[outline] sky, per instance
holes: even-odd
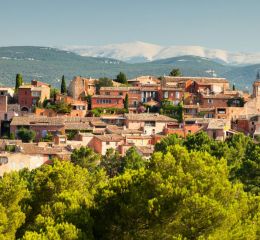
[[[99,45],[139,41],[157,44],[165,46],[176,45],[195,45],[238,52],[260,52],[260,0],[254,0],[91,0],[0,0],[0,46],[27,46],[31,45],[42,46]]]

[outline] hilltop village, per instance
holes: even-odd
[[[0,176],[7,172],[24,168],[33,169],[50,162],[54,158],[68,161],[73,151],[86,146],[103,155],[111,148],[117,151],[123,157],[129,149],[134,147],[139,154],[145,158],[149,158],[153,152],[155,144],[171,134],[176,134],[182,138],[186,138],[189,134],[193,134],[203,131],[207,133],[209,137],[219,141],[223,141],[230,136],[241,132],[257,141],[260,141],[260,80],[259,73],[253,85],[252,95],[230,86],[229,80],[222,78],[171,76],[158,77],[152,76],[141,76],[133,79],[129,79],[122,83],[106,79],[95,79],[78,76],[71,80],[67,86],[63,77],[60,91],[47,84],[36,80],[27,83],[22,81],[22,76],[18,74],[15,88],[9,87],[0,87],[0,116],[1,120],[0,159]]]

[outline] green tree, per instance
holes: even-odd
[[[94,208],[95,202],[95,197],[99,186],[107,180],[103,171],[98,171],[94,174],[90,173],[87,169],[66,161],[56,161],[55,159],[53,165],[44,165],[32,172],[29,177],[30,181],[29,188],[32,196],[30,200],[26,202],[24,208],[29,210],[27,214],[26,221],[19,231],[17,235],[18,238],[24,236],[24,239],[47,239],[93,239],[92,228],[94,223],[91,214],[91,209]]]
[[[59,92],[60,94],[60,91],[56,88],[51,88],[50,93],[50,98],[52,98],[55,103],[56,101],[56,97]]]
[[[122,72],[120,72],[116,77],[116,82],[118,82],[122,84],[127,84],[127,79],[126,75]]]
[[[106,156],[102,156],[100,165],[106,172],[109,177],[113,177],[119,174],[122,170],[122,160],[118,152],[112,148],[108,149],[105,155]]]
[[[126,111],[127,113],[129,110],[129,98],[127,93],[124,100],[124,108]]]
[[[66,84],[65,77],[63,74],[61,84],[61,92],[60,90],[61,94],[66,94],[67,93],[67,89]]]
[[[17,74],[16,77],[15,92],[17,92],[19,87],[23,84],[23,78],[21,74]]]
[[[20,128],[17,133],[18,138],[20,139],[24,142],[30,142],[34,140],[36,136],[36,132],[35,131],[24,128]]]
[[[21,178],[17,172],[12,172],[12,173],[4,175],[4,177],[0,179],[0,237],[1,240],[8,239],[15,239],[15,235],[18,228],[22,226],[25,221],[26,217],[25,213],[22,210],[22,201],[30,196],[26,186],[26,182]]]
[[[183,147],[177,145],[169,147],[167,153],[155,152],[147,168],[141,168],[137,170],[128,169],[122,174],[109,180],[109,184],[102,189],[98,209],[95,219],[94,232],[98,239],[241,239],[257,239],[257,229],[259,218],[258,212],[259,208],[256,197],[250,200],[240,184],[232,184],[229,180],[227,165],[224,159],[218,160],[206,152],[188,151]]]
[[[99,91],[101,87],[112,87],[113,85],[113,81],[110,79],[106,77],[102,77],[104,78],[98,78],[100,79],[95,81],[96,92],[99,94]]]
[[[176,77],[177,76],[181,76],[182,75],[180,69],[176,68],[173,68],[169,75],[172,76]]]
[[[71,157],[71,161],[75,164],[87,169],[91,172],[93,172],[97,167],[100,162],[100,155],[95,153],[91,148],[82,146],[78,149],[75,149],[72,154]]]
[[[155,151],[166,152],[167,152],[168,145],[169,146],[175,145],[177,144],[182,145],[183,143],[183,139],[182,139],[176,134],[171,134],[166,137],[162,138],[158,143],[156,143],[155,147]]]
[[[232,89],[234,92],[236,89],[235,84],[233,84]]]
[[[88,105],[88,110],[91,110],[92,108],[92,99],[91,95],[87,95],[86,98]]]
[[[122,159],[122,168],[123,170],[128,169],[141,169],[139,168],[144,167],[146,162],[145,159],[143,159],[141,155],[137,152],[135,147],[131,147],[126,153],[126,154]]]

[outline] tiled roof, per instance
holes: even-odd
[[[166,87],[162,87],[162,90],[165,91],[180,91],[181,92],[185,90],[182,88],[178,88],[174,86],[170,87],[170,86]]]
[[[145,113],[135,114],[131,113],[129,114],[125,114],[126,119],[127,119],[131,121],[150,121],[167,122],[176,122],[177,120],[164,115],[162,115],[154,113]]]
[[[58,117],[53,117],[35,116],[15,116],[12,121],[10,125],[24,126],[35,125],[63,125],[64,123],[64,118]]]
[[[84,127],[88,128],[90,121],[91,123],[96,122],[101,122],[99,117],[63,117],[65,116],[60,117],[56,117],[36,116],[16,116],[18,117],[14,117],[11,123],[11,125],[25,126],[34,125],[63,125],[68,129],[72,129],[72,125],[73,126],[77,129],[83,129]]]
[[[112,98],[115,99],[113,98],[122,99],[125,97],[121,96],[107,95],[94,95],[93,94],[92,99],[96,98],[100,98],[105,99]]]
[[[78,123],[69,122],[65,123],[65,130],[91,130],[93,129],[88,122],[82,123]]]
[[[228,83],[228,82],[225,78],[221,78],[205,77],[176,77],[166,76],[163,78],[167,81],[175,81],[177,82],[186,81],[190,80],[195,81],[199,83]]]
[[[229,95],[223,94],[219,93],[221,94],[209,94],[211,95],[202,94],[202,97],[206,99],[230,99],[236,97],[235,95]]]
[[[109,125],[106,127],[106,131],[109,133],[118,134],[125,134],[123,135],[130,134],[141,134],[142,132],[142,131],[134,129],[130,129],[122,127],[119,127],[115,125]]]
[[[21,143],[17,146],[19,146],[21,151],[22,152],[26,154],[38,154],[55,155],[59,153],[66,152],[65,148],[57,146],[40,146],[36,143]]]
[[[151,155],[153,153],[154,149],[155,148],[151,145],[149,146],[138,146],[136,147],[139,152],[143,155]]]
[[[223,129],[228,126],[228,120],[224,119],[211,119],[209,122],[207,129]]]
[[[103,142],[118,142],[124,139],[124,137],[120,135],[114,134],[107,134],[103,135],[95,135],[95,139],[96,138]]]
[[[100,90],[111,91],[115,91],[113,90],[118,91],[123,91],[136,90],[140,90],[140,87],[130,87],[121,86],[117,87],[101,87]]]

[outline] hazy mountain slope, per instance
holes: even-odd
[[[16,73],[22,73],[26,82],[32,79],[36,79],[47,82],[55,86],[59,86],[61,77],[63,73],[68,81],[76,75],[96,77],[96,78],[105,76],[115,78],[119,71],[125,72],[130,79],[140,75],[154,75],[158,76],[167,75],[173,67],[181,68],[183,75],[189,76],[213,76],[213,73],[220,77],[224,76],[241,88],[250,87],[251,83],[254,81],[257,69],[260,69],[260,65],[256,65],[241,67],[236,67],[220,63],[204,58],[192,56],[184,56],[144,63],[129,64],[116,60],[105,58],[83,57],[71,52],[58,50],[57,49],[40,47],[6,47],[0,49],[0,85],[14,85]]]
[[[62,47],[62,49],[72,51],[77,53],[83,56],[104,57],[112,58],[117,59],[124,61],[134,63],[132,62],[151,61],[161,59],[170,58],[179,56],[190,55],[208,58],[214,60],[216,60],[231,64],[251,64],[260,63],[260,53],[251,53],[229,52],[224,50],[218,49],[212,49],[206,48],[199,46],[163,46],[137,41],[135,42],[126,43],[118,44],[113,44],[101,46],[72,46]]]

